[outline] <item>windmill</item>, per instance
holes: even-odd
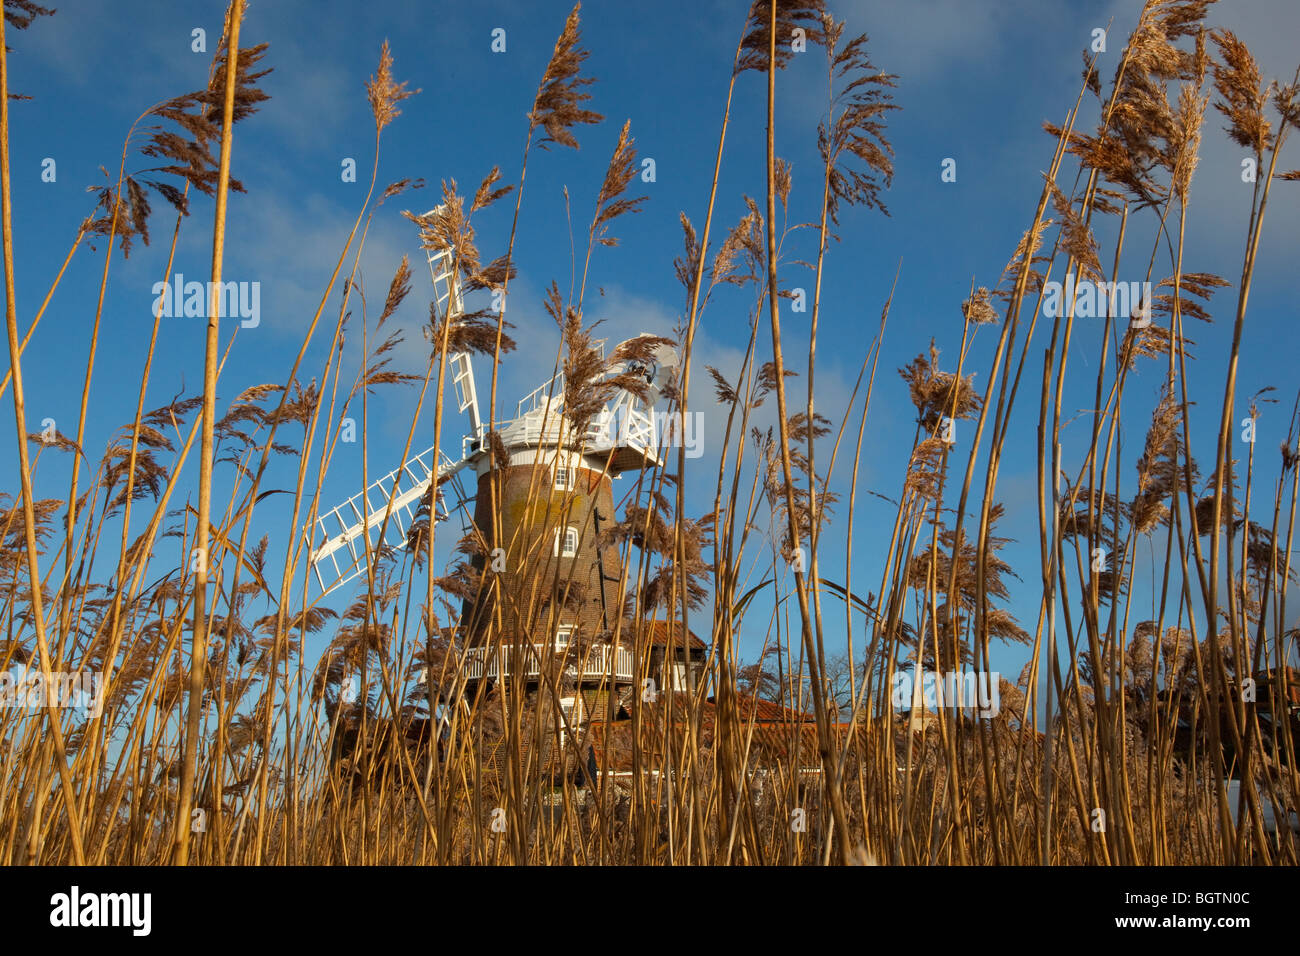
[[[469,425],[455,460],[436,447],[428,449],[316,520],[319,544],[310,559],[323,594],[356,579],[365,569],[367,547],[401,549],[430,486],[452,483],[456,504],[448,509],[441,494],[431,506],[445,517],[457,509],[465,518],[462,529],[484,546],[471,562],[477,572],[501,572],[495,586],[464,602],[462,621],[468,646],[467,679],[475,682],[507,675],[510,642],[563,650],[579,634],[595,637],[608,633],[623,610],[619,550],[599,541],[600,531],[614,519],[612,480],[624,473],[662,464],[655,406],[677,379],[678,355],[670,345],[632,348],[650,336],[643,334],[616,346],[610,357],[631,356],[607,364],[602,380],[630,374],[645,377],[643,396],[621,387],[614,389],[604,406],[586,420],[580,435],[565,412],[565,377],[562,371],[519,400],[513,419],[494,423],[506,460],[497,460],[499,508],[493,509],[493,456],[488,440],[490,425],[482,421],[469,354],[455,352],[448,360],[459,409]],[[511,635],[491,654],[480,639],[501,588],[556,604],[541,619],[555,624],[554,634]],[[585,656],[578,677],[630,683],[634,674],[629,649],[601,646]],[[450,250],[433,250],[427,257],[438,308],[453,318],[463,312]],[[460,478],[472,469],[476,482],[473,495],[466,495]],[[563,596],[545,593],[561,578],[565,583]],[[539,655],[533,654],[526,675],[536,675]],[[605,360],[604,342],[596,342],[599,359]],[[501,525],[493,532],[495,514],[500,514]]]

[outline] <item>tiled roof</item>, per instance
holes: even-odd
[[[759,724],[785,724],[816,723],[814,714],[796,711],[771,701],[744,694],[737,694],[737,708],[742,720]],[[708,703],[717,706],[716,698],[710,697]]]
[[[668,645],[670,641],[680,648],[684,643],[692,650],[707,650],[708,645],[687,628],[683,637],[683,627],[680,621],[657,620],[634,626],[644,638],[654,645]]]

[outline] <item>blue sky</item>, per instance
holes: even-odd
[[[392,44],[396,78],[422,90],[383,135],[379,181],[422,176],[430,187],[384,205],[371,226],[360,274],[372,300],[380,299],[403,252],[412,255],[417,285],[396,318],[410,330],[398,364],[422,372],[427,353],[417,328],[427,309],[428,287],[415,231],[399,211],[434,206],[439,180],[455,178],[468,193],[494,164],[508,184],[517,178],[528,107],[570,4],[566,2],[274,2],[250,2],[243,43],[268,42],[267,104],[237,129],[232,169],[249,191],[230,200],[225,278],[261,282],[262,325],[242,331],[221,383],[219,408],[251,384],[282,383],[365,193],[374,129],[364,90],[384,38]],[[960,305],[973,283],[992,287],[1031,218],[1053,146],[1040,124],[1061,121],[1077,96],[1080,56],[1094,28],[1114,24],[1102,74],[1108,78],[1139,9],[1137,3],[923,0],[913,3],[831,3],[850,35],[867,31],[875,65],[899,76],[889,134],[895,150],[895,180],[885,199],[892,217],[849,208],[827,259],[817,372],[817,408],[838,425],[896,271],[899,277],[860,465],[860,488],[898,496],[915,415],[895,370],[935,342],[951,370],[961,337]],[[713,1],[643,5],[591,0],[583,5],[583,34],[600,126],[579,128],[580,151],[535,152],[530,159],[508,313],[522,347],[503,367],[498,401],[507,409],[549,375],[557,337],[540,298],[553,278],[566,290],[572,266],[562,189],[570,193],[579,271],[590,210],[619,130],[627,118],[640,156],[655,159],[656,182],[634,184],[650,201],[613,225],[621,244],[595,254],[586,310],[614,341],[642,331],[668,334],[683,308],[671,261],[681,253],[680,211],[702,226],[732,54],[744,22],[744,4]],[[66,1],[56,14],[11,37],[11,89],[36,97],[11,108],[18,315],[26,329],[92,200],[85,189],[116,169],[127,128],[148,105],[203,85],[225,4]],[[1240,156],[1211,110],[1192,194],[1186,270],[1217,272],[1234,283],[1213,303],[1214,325],[1195,327],[1193,441],[1207,459],[1218,420],[1250,195],[1240,178]],[[1282,182],[1274,192],[1247,320],[1237,391],[1240,409],[1260,387],[1277,386],[1280,404],[1263,406],[1258,447],[1257,497],[1274,482],[1296,382],[1294,263],[1300,232],[1300,187]],[[162,278],[171,221],[159,202],[152,246],[113,261],[86,432],[90,461],[132,416],[151,323],[152,285]],[[104,248],[79,251],[24,359],[29,429],[48,416],[73,435]],[[776,151],[793,166],[792,221],[813,220],[820,196],[814,131],[825,110],[825,58],[814,48],[779,77]],[[1034,443],[1038,403],[1022,390],[997,496],[1009,508],[1000,530],[1020,541],[1006,553],[1027,560],[1025,581],[1012,583],[1012,609],[1032,632],[1038,604]],[[763,196],[765,85],[755,73],[738,83],[719,196],[714,238],[743,214],[742,195]],[[1259,58],[1265,77],[1292,77],[1300,11],[1290,0],[1224,0],[1211,9],[1211,23],[1232,27]],[[749,293],[718,297],[704,315],[696,356],[695,400],[710,403],[705,363],[734,379],[748,334]],[[165,322],[146,408],[201,389],[204,333],[201,319]],[[397,466],[417,391],[389,389],[371,406],[370,474]],[[863,495],[855,525],[854,588],[876,589],[893,508]],[[1147,362],[1129,387],[1122,477],[1127,487],[1161,378],[1161,364]],[[205,279],[210,255],[212,203],[198,197],[172,271]],[[1100,328],[1079,329],[1064,417],[1090,407]],[[326,486],[322,511],[359,490],[360,445],[341,446]],[[717,442],[687,473],[692,514],[711,508]],[[512,205],[503,201],[475,222],[487,258],[504,252]],[[1132,224],[1122,277],[1142,278],[1155,222],[1149,215]],[[67,456],[47,455],[36,473],[38,497],[66,495]],[[843,576],[843,514],[823,534],[822,573]],[[270,534],[274,556],[287,539],[288,513],[268,499],[254,532]],[[806,369],[806,316],[784,313],[790,366]],[[966,366],[983,392],[996,330],[982,330]],[[5,416],[0,451],[10,494],[18,494],[11,417]],[[761,641],[770,605],[750,611],[743,650],[752,657]],[[816,242],[809,230],[791,240],[790,259],[813,257]],[[1045,341],[1040,330],[1026,366],[1034,394]],[[302,377],[316,375],[329,340],[318,335]],[[1026,652],[1011,648],[994,660],[1014,678]],[[360,183],[341,182],[340,162],[357,161]],[[433,441],[431,413],[414,441],[417,452]],[[209,53],[191,52],[193,29],[207,30]],[[940,163],[957,159],[957,182],[941,182]],[[843,493],[852,462],[842,453],[836,483]],[[490,51],[495,28],[506,30],[506,52]],[[56,182],[40,179],[46,157],[57,161]],[[808,286],[790,264],[782,283]],[[791,402],[800,403],[803,377],[791,382]],[[452,455],[459,444],[454,427],[442,445]],[[487,393],[487,367],[478,363],[480,392]],[[1283,168],[1300,167],[1294,143]]]

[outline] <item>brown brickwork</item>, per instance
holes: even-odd
[[[611,478],[580,466],[572,491],[556,490],[549,466],[528,464],[508,466],[501,473],[502,525],[497,540],[504,553],[506,571],[495,574],[502,594],[501,610],[506,640],[523,639],[542,644],[550,604],[557,607],[556,623],[579,628],[575,636],[591,640],[611,631],[623,605],[617,588],[621,568],[616,546],[596,547],[597,534],[614,522]],[[462,619],[469,628],[468,644],[483,643],[492,611],[490,591],[486,585],[478,609],[471,600],[465,602]],[[473,520],[490,548],[493,537],[488,474],[479,479]],[[556,556],[556,532],[563,548],[564,529],[572,527],[577,532],[578,542],[575,557]],[[492,553],[473,559],[474,567],[492,577]]]

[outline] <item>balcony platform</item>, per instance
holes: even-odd
[[[573,648],[554,649],[546,644],[524,645],[523,669],[512,675],[511,669],[514,662],[515,648],[507,645],[496,648],[473,647],[466,650],[464,661],[464,676],[469,681],[515,676],[527,679],[540,677],[544,666],[553,666],[561,673],[581,681],[607,680],[618,683],[632,683],[634,679],[634,662],[632,652],[624,647],[614,648],[607,645],[598,645],[583,651]]]

